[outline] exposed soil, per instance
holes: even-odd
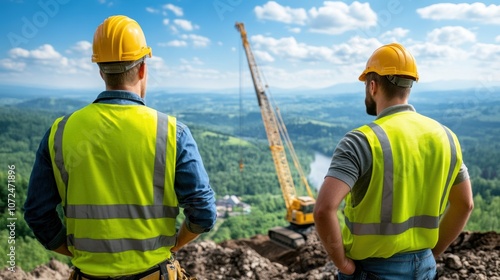
[[[200,280],[228,279],[249,280],[289,279],[306,280],[337,279],[337,270],[324,251],[315,232],[312,232],[309,236],[306,244],[294,250],[286,249],[269,240],[268,236],[260,235],[247,239],[225,241],[219,244],[208,241],[199,242],[188,245],[179,252],[177,257],[186,271]],[[437,259],[439,279],[445,280],[452,279],[477,279],[500,280],[500,233],[492,232],[463,232],[444,254]],[[0,279],[19,280],[44,279],[56,280],[69,278],[70,267],[53,260],[49,264],[41,266],[28,273],[19,270],[13,273],[5,269],[0,272]]]

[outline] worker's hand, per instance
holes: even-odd
[[[343,264],[338,267],[339,271],[342,273],[347,275],[351,275],[355,273],[356,267],[356,266],[353,260],[349,258],[345,257]]]

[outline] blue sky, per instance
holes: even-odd
[[[276,88],[321,88],[346,83],[355,83],[368,58],[377,47],[390,42],[399,42],[405,45],[417,59],[421,84],[449,87],[500,85],[500,6],[494,2],[390,0],[384,1],[303,1],[295,0],[279,1],[235,0],[182,1],[68,0],[0,0],[2,4],[0,32],[0,85],[30,86],[48,88],[104,88],[96,65],[90,62],[93,33],[98,25],[109,15],[124,14],[139,22],[153,51],[153,58],[148,59],[150,90],[189,88],[214,90],[240,87],[240,68],[243,86],[251,86],[245,58],[241,45],[241,37],[234,27],[236,20],[244,23],[256,58],[267,83]]]

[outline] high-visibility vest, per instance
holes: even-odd
[[[397,253],[408,252],[434,247],[438,241],[439,231],[438,227],[440,215],[445,211],[450,190],[462,164],[462,156],[458,138],[449,129],[431,119],[412,111],[405,111],[383,117],[357,129],[365,135],[370,145],[373,159],[370,183],[363,198],[353,206],[352,193],[347,194],[344,212],[346,225],[342,231],[344,245],[347,257],[358,260],[372,257],[387,258]]]
[[[93,103],[67,116],[57,119],[52,126],[49,139],[49,147],[54,173],[64,212],[67,231],[67,240],[69,251],[73,254],[72,263],[84,273],[95,276],[115,276],[135,274],[146,270],[170,257],[170,248],[174,246],[176,241],[175,221],[179,211],[177,198],[174,189],[174,181],[176,162],[176,119],[145,106],[135,105],[121,105]]]

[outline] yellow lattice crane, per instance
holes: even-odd
[[[307,180],[294,149],[282,118],[278,110],[274,111],[267,96],[266,89],[261,80],[256,62],[247,39],[247,34],[243,23],[237,22],[235,28],[240,32],[256,94],[275,167],[280,187],[285,201],[287,211],[286,220],[291,224],[287,227],[276,227],[269,230],[269,235],[270,239],[288,247],[296,248],[305,242],[304,232],[308,230],[314,223],[313,212],[315,200]],[[305,187],[309,196],[297,196],[297,193],[283,143],[285,143],[292,158],[295,166],[300,176],[302,183]]]

